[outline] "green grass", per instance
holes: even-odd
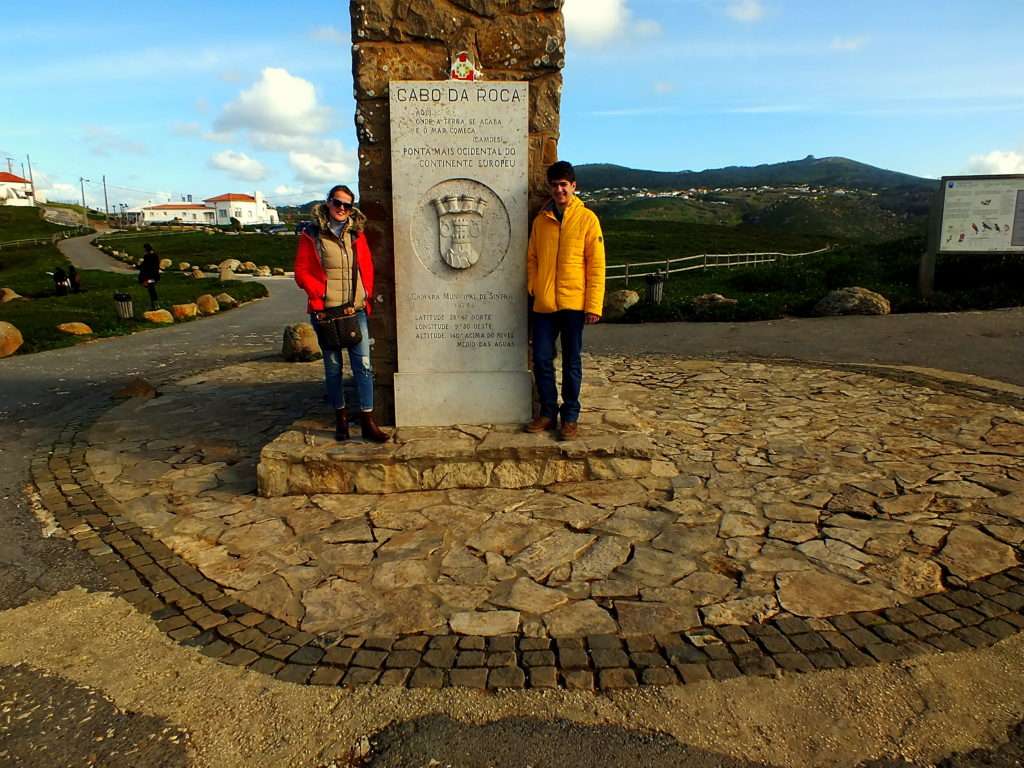
[[[161,326],[142,321],[118,321],[113,297],[114,292],[128,293],[133,299],[136,318],[149,308],[148,292],[139,285],[135,276],[98,271],[80,271],[83,293],[54,297],[52,279],[44,273],[66,264],[61,254],[51,245],[10,252],[16,260],[0,262],[0,287],[8,287],[33,300],[16,300],[0,305],[0,320],[11,323],[21,331],[25,341],[18,354],[23,354],[70,346],[88,339],[128,334]],[[241,303],[267,295],[266,287],[256,281],[231,281],[223,283],[216,279],[195,280],[168,272],[158,284],[159,303],[162,308],[169,308],[171,304],[190,302],[202,294],[228,292]],[[75,337],[56,330],[56,325],[66,322],[84,322],[92,328],[94,336]],[[0,251],[0,259],[8,259],[8,254]]]
[[[181,261],[202,267],[231,258],[254,262],[257,266],[280,267],[290,271],[293,267],[297,239],[293,236],[255,234],[233,235],[219,233],[183,232],[185,233],[116,235],[102,238],[98,241],[125,252],[135,259],[142,258],[144,243],[150,242],[160,257],[172,259],[175,269]]]
[[[42,239],[66,231],[67,228],[45,221],[41,216],[40,208],[28,207],[18,207],[0,206],[0,242],[7,242],[26,239]]]
[[[782,263],[742,269],[714,269],[673,276],[665,286],[665,299],[659,307],[639,305],[627,312],[625,322],[681,320],[745,321],[775,319],[786,316],[811,316],[816,303],[831,290],[851,286],[863,287],[880,293],[890,300],[893,313],[928,311],[961,311],[1024,305],[1024,257],[1014,255],[985,257],[940,256],[937,265],[935,294],[924,301],[917,294],[917,276],[920,257],[925,247],[924,238],[913,237],[878,245],[844,245],[827,254],[792,259]],[[699,313],[692,304],[692,298],[707,293],[718,293],[737,300],[737,305]],[[610,291],[624,286],[620,280],[608,284]]]
[[[704,253],[725,253],[766,251],[799,252],[815,250],[828,244],[827,239],[820,236],[772,231],[753,226],[731,227],[670,221],[646,221],[627,219],[613,219],[602,222],[606,243],[608,264],[632,263],[682,257]]]

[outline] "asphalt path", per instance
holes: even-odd
[[[79,270],[100,270],[121,273],[136,273],[136,270],[111,257],[94,247],[91,243],[98,235],[90,234],[85,236],[70,238],[58,242],[57,246],[64,256]]]

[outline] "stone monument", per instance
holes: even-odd
[[[390,83],[392,178],[402,180],[392,196],[399,370],[394,379],[396,424],[400,426],[439,426],[523,422],[531,417],[532,382],[527,363],[526,251],[528,230],[528,84],[442,81]]]
[[[394,376],[399,364],[398,304],[395,289],[396,246],[393,237],[392,191],[405,184],[405,179],[392,181],[391,82],[426,81],[447,87],[458,54],[465,51],[484,78],[477,84],[528,83],[528,162],[525,166],[529,195],[527,220],[546,198],[545,167],[556,160],[564,51],[564,25],[560,0],[451,0],[442,4],[428,0],[362,0],[350,3],[359,159],[360,206],[369,217],[368,235],[374,254],[377,277],[372,332],[375,342],[373,357],[377,390],[375,397],[385,418],[394,414]],[[458,214],[447,218],[472,230],[473,212],[463,211],[460,201]],[[472,248],[463,243],[452,249],[455,261],[472,260]],[[477,205],[488,224],[496,209]],[[441,190],[461,198],[463,189]],[[433,214],[436,222],[441,214],[435,206]],[[463,178],[454,171],[445,178]],[[476,197],[491,200],[485,193]]]

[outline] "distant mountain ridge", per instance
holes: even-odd
[[[655,190],[698,188],[811,185],[873,190],[884,189],[934,187],[935,181],[903,173],[888,170],[840,157],[817,158],[809,156],[800,160],[746,167],[736,166],[698,171],[666,172],[634,169],[612,164],[584,164],[576,167],[577,179],[581,189],[590,191],[610,187],[638,187]]]

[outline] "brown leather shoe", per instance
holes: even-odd
[[[360,417],[362,437],[370,442],[381,443],[387,442],[390,436],[379,428],[374,419],[372,412],[361,412]]]
[[[565,441],[576,439],[578,436],[578,422],[564,422],[561,426],[559,433],[559,439]]]
[[[540,433],[549,430],[555,429],[556,423],[554,419],[544,416],[538,416],[525,426],[525,432],[530,433]]]
[[[348,421],[348,413],[347,408],[342,408],[335,411],[335,440],[339,442],[347,441],[350,437]]]

